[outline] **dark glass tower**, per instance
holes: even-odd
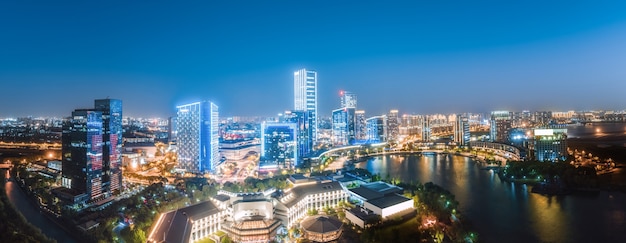
[[[91,200],[106,198],[119,193],[122,187],[121,162],[122,138],[122,104],[120,100],[105,99],[95,100],[95,109],[78,109],[72,112],[72,117],[65,122],[62,136],[63,168],[63,186],[71,189],[77,194],[84,194],[86,199]]]
[[[122,101],[115,99],[101,99],[99,100],[95,100],[95,110],[102,112],[103,132],[103,172],[103,191],[106,193],[110,193],[115,194],[120,192],[122,188],[122,176],[120,168],[121,164],[122,144],[122,135],[123,131],[122,124]]]

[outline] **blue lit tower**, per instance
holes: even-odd
[[[102,180],[104,193],[111,193],[120,192],[122,189],[122,181],[121,164],[122,145],[123,141],[122,136],[123,132],[122,121],[122,101],[115,99],[100,99],[95,101],[95,110],[102,112],[103,132],[102,147],[102,159],[103,163],[102,168]]]
[[[332,111],[332,128],[333,144],[341,146],[342,145],[347,145],[354,144],[356,138],[355,135],[355,108],[351,107],[346,107],[338,109]]]
[[[103,127],[102,112],[88,109],[78,109],[72,112],[72,117],[65,122],[62,137],[62,173],[63,171],[62,184],[64,187],[72,189],[76,195],[83,194],[82,199],[76,201],[80,202],[97,199],[103,197],[103,179],[102,175],[103,169]]]
[[[75,197],[74,202],[81,202],[104,198],[120,193],[122,189],[121,159],[122,145],[122,101],[114,99],[95,100],[95,109],[78,109],[72,112],[72,117],[64,122],[62,138],[63,176],[61,185],[72,190]]]
[[[456,118],[454,125],[454,140],[457,144],[459,146],[464,147],[469,145],[470,140],[470,136],[469,121],[467,116],[459,115],[457,115]]]
[[[282,167],[292,168],[296,165],[298,156],[297,141],[297,123],[267,122],[263,122],[261,129],[261,156],[264,163],[272,164],[276,164]]]
[[[218,150],[219,142],[219,127],[218,106],[211,102],[203,101],[184,105],[177,106],[177,116],[176,120],[177,138],[177,151],[179,167],[191,172],[198,173],[214,172],[216,166],[219,164],[220,158]]]
[[[283,122],[289,123],[293,123],[297,124],[297,146],[298,154],[300,157],[296,165],[300,162],[302,158],[308,155],[313,147],[312,138],[312,131],[309,126],[310,125],[308,117],[309,112],[303,111],[287,111],[284,115]]]
[[[317,140],[318,126],[318,122],[317,85],[317,72],[312,70],[300,69],[294,73],[294,110],[299,111],[305,111],[309,112],[309,117],[310,127],[312,130],[312,141],[315,143]]]
[[[369,118],[366,120],[367,132],[367,136],[368,142],[372,143],[375,142],[385,142],[387,141],[386,136],[387,132],[385,128],[385,124],[386,116],[376,116],[374,117]]]

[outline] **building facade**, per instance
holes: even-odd
[[[219,119],[218,106],[211,102],[207,101],[202,101],[175,107],[177,108],[176,129],[179,167],[189,172],[200,173],[214,172],[216,167],[220,163],[219,146]]]
[[[313,147],[312,130],[310,126],[309,120],[309,116],[310,112],[306,111],[287,111],[284,115],[283,122],[291,123],[295,123],[297,126],[297,141],[298,161],[300,161],[312,151]]]
[[[535,159],[539,161],[548,161],[552,162],[561,161],[565,161],[568,155],[567,150],[567,129],[534,129],[534,143]]]
[[[509,131],[512,127],[512,120],[510,111],[491,111],[490,128],[490,141],[495,142],[506,143],[508,140],[508,135]]]
[[[274,164],[284,168],[292,168],[297,165],[298,161],[297,136],[298,132],[297,123],[287,123],[263,122],[261,129],[262,133],[261,144],[261,157],[263,164]]]
[[[364,110],[356,110],[355,113],[355,136],[356,140],[366,140],[367,138],[367,130],[365,112]]]
[[[387,141],[386,136],[387,133],[385,123],[386,117],[384,116],[374,116],[376,117],[371,117],[366,120],[367,132],[367,138],[368,142],[374,143],[377,142],[385,142]]]
[[[357,97],[355,93],[348,91],[340,91],[341,104],[341,108],[356,108],[357,106]]]
[[[399,117],[398,110],[390,110],[390,111],[386,117],[386,124],[387,130],[386,128],[387,133],[386,137],[387,141],[396,141],[398,140],[399,132]]]
[[[468,117],[460,115],[457,115],[456,120],[454,126],[454,138],[455,144],[456,142],[458,146],[468,146],[470,141],[470,129]]]
[[[96,100],[94,109],[78,109],[72,112],[72,116],[64,125],[62,136],[62,156],[63,160],[62,167],[63,172],[62,185],[73,190],[76,195],[82,194],[81,198],[92,200],[106,198],[120,193],[122,189],[121,161],[122,137],[122,104],[121,100],[108,99]]]
[[[303,69],[294,72],[294,110],[299,111],[309,111],[309,126],[311,129],[313,143],[317,142],[318,133],[318,113],[317,90],[317,72],[315,71]]]
[[[343,146],[347,145],[354,144],[356,138],[355,133],[355,108],[346,107],[338,109],[332,111],[332,141],[335,146]]]

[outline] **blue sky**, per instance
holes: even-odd
[[[624,1],[445,1],[266,1],[202,1],[181,3],[168,1],[1,1],[0,6],[0,76],[0,117],[31,115],[67,116],[75,108],[92,106],[93,99],[108,97],[123,99],[126,116],[170,116],[176,105],[206,98],[218,104],[222,115],[270,115],[293,108],[293,71],[304,67],[319,71],[319,107],[321,115],[327,115],[339,105],[338,91],[342,89],[357,92],[359,105],[369,115],[377,115],[393,108],[405,113],[481,112],[499,109],[523,110],[626,109],[626,18]]]

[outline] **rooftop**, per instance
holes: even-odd
[[[319,182],[308,184],[302,185],[298,185],[293,188],[288,192],[281,198],[281,202],[285,204],[285,206],[290,207],[298,202],[308,195],[322,193],[327,192],[331,192],[339,190],[343,190],[343,189],[340,183],[336,181],[330,182]]]
[[[148,239],[149,242],[165,242],[169,243],[180,242],[187,242],[190,236],[191,228],[191,222],[195,219],[199,219],[219,212],[213,203],[209,201],[205,201],[197,204],[162,214],[157,222]]]
[[[411,200],[412,199],[396,194],[390,194],[383,197],[372,200],[368,200],[367,203],[369,203],[379,208],[386,208],[392,206]]]
[[[305,231],[323,234],[340,230],[343,224],[341,221],[333,217],[323,216],[317,217],[310,217],[303,220],[301,224],[302,227]]]

